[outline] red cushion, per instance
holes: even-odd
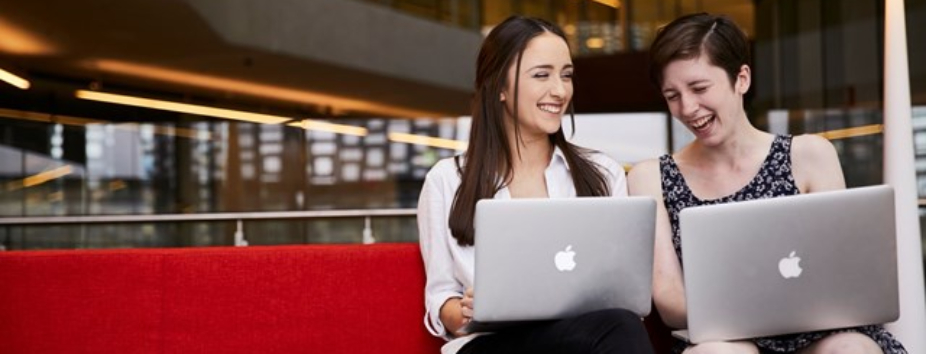
[[[172,275],[165,282],[165,297],[186,300],[176,302],[164,313],[166,352],[277,352],[358,353],[371,352],[424,353],[438,351],[441,341],[430,336],[423,327],[423,270],[417,245],[351,246],[312,246],[312,252],[306,252],[304,247],[277,247],[216,250],[208,253],[180,254],[167,260],[164,265],[165,272]],[[222,306],[217,306],[214,299],[220,299]]]
[[[0,352],[21,353],[166,353],[182,352],[267,353],[311,352],[324,353],[437,353],[443,341],[429,335],[423,327],[423,268],[417,244],[385,244],[377,245],[325,245],[272,247],[63,251],[0,252]],[[658,352],[665,352],[672,341],[655,312],[645,321]]]
[[[423,328],[423,269],[416,244],[364,245],[133,250],[0,252],[0,340],[5,352],[118,352],[122,353],[165,352],[307,352],[344,353],[378,352],[391,353],[436,353],[443,341],[432,337]]]
[[[55,353],[70,352],[159,353],[162,297],[160,254],[135,252],[117,253],[60,252],[0,252],[0,351],[8,353]]]

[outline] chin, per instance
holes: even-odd
[[[704,137],[697,137],[696,140],[703,146],[709,147],[713,147],[718,146],[722,144],[724,139],[720,135],[715,134]]]
[[[560,124],[541,124],[534,127],[536,133],[540,133],[548,135],[553,134],[560,130],[561,126]]]

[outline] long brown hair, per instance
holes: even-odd
[[[469,141],[464,161],[456,160],[462,182],[456,192],[450,214],[449,225],[453,236],[462,247],[474,245],[474,233],[473,222],[476,204],[480,199],[493,198],[513,174],[512,152],[504,121],[503,104],[499,98],[507,82],[507,73],[511,65],[516,65],[514,88],[514,121],[515,136],[519,138],[517,102],[521,57],[529,41],[544,32],[551,32],[566,41],[564,33],[556,26],[542,19],[512,16],[493,29],[483,42],[477,61],[475,91],[472,108],[472,120]],[[562,151],[569,166],[574,185],[578,196],[610,196],[610,186],[597,165],[588,158],[590,151],[567,142],[561,127],[557,132],[549,136],[551,143]],[[572,102],[568,103],[574,131],[574,120]]]
[[[736,82],[736,78],[741,69],[742,65],[750,65],[750,51],[747,36],[731,19],[722,15],[712,15],[705,13],[697,13],[678,18],[659,30],[650,48],[651,65],[650,70],[651,81],[661,90],[664,69],[673,61],[696,58],[705,54],[712,65],[722,68],[727,74],[732,86]]]

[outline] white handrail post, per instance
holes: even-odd
[[[241,219],[238,219],[236,225],[236,230],[234,234],[234,245],[240,247],[248,246],[248,243],[245,238],[243,230],[243,223]]]
[[[371,224],[371,218],[368,214],[365,218],[364,228],[362,234],[362,240],[363,244],[371,244],[375,243],[375,239],[373,235]]]

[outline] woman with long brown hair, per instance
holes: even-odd
[[[625,176],[621,166],[605,155],[575,146],[567,141],[561,126],[563,114],[572,109],[572,80],[574,69],[563,32],[553,24],[539,19],[514,16],[495,27],[484,41],[478,56],[475,93],[472,111],[472,122],[468,148],[465,154],[438,162],[427,175],[418,205],[419,237],[427,278],[425,293],[425,324],[431,333],[449,340],[442,352],[451,353],[653,353],[640,318],[628,311],[619,309],[598,311],[563,320],[542,322],[481,335],[464,335],[458,332],[472,318],[474,258],[473,219],[477,200],[491,198],[560,198],[581,196],[616,197],[626,196]]]

